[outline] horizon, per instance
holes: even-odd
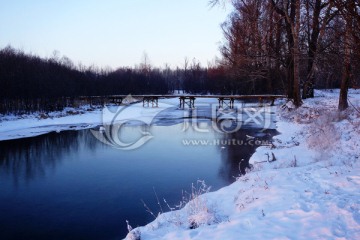
[[[144,0],[124,1],[108,0],[100,3],[94,0],[90,1],[81,0],[74,2],[68,0],[50,2],[38,0],[30,2],[5,2],[0,10],[0,34],[5,37],[0,39],[1,50],[7,46],[44,58],[49,58],[57,51],[60,57],[65,56],[72,60],[75,65],[96,66],[100,68],[108,68],[115,69],[123,67],[134,67],[140,64],[145,53],[153,67],[162,68],[167,64],[172,68],[182,67],[186,57],[190,63],[195,59],[204,67],[213,62],[220,56],[219,47],[223,39],[223,34],[220,26],[225,20],[231,9],[216,7],[210,8],[208,0],[194,2],[187,0],[181,2],[160,0],[152,3]]]

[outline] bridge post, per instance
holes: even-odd
[[[179,107],[180,109],[184,109],[185,108],[185,104],[186,104],[190,107],[188,108],[195,108],[195,99],[196,99],[195,97],[191,97],[181,96],[180,98],[179,96],[179,100],[180,102]],[[188,100],[188,101],[185,100],[189,99]]]
[[[143,100],[143,107],[145,107],[146,99],[146,97],[144,97]]]
[[[224,104],[225,105],[230,109],[233,109],[234,107],[234,103],[235,99],[232,97],[229,98],[225,97],[220,97],[218,98],[219,104],[219,108],[224,108]],[[229,101],[228,103],[225,101]]]
[[[259,97],[259,107],[262,107],[263,105],[263,101],[262,97]]]
[[[195,108],[195,97],[190,97],[190,108]]]
[[[179,97],[179,102],[180,100],[179,107],[181,109],[185,108],[184,107],[184,97]]]
[[[156,107],[158,107],[158,97],[154,97],[152,101],[152,106],[153,108],[155,103]]]
[[[118,97],[112,96],[114,97],[110,97],[109,100],[111,103],[117,104],[121,105],[122,104],[123,98],[122,97]]]
[[[144,96],[143,99],[143,107],[145,107],[145,104],[148,108],[150,105],[151,102],[151,106],[154,107],[158,107],[158,97],[152,96]]]
[[[277,98],[273,97],[271,99],[271,106],[274,106],[275,104],[275,99]]]
[[[219,108],[223,108],[224,100],[224,98],[220,97],[219,99],[218,97],[219,104]]]

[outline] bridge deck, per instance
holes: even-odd
[[[286,96],[284,95],[188,95],[184,94],[182,95],[131,95],[131,97],[138,98],[152,98],[150,97],[157,98],[217,98],[215,99],[223,98],[244,99],[256,99],[260,98],[264,99],[269,98],[267,99],[278,98],[286,98]],[[112,95],[108,96],[105,96],[105,98],[125,98],[128,96],[126,95]],[[94,97],[98,97],[100,96],[96,96]]]
[[[92,100],[101,99],[103,102],[105,98],[106,99],[111,102],[118,104],[122,104],[123,100],[125,100],[130,97],[133,98],[138,99],[143,102],[143,107],[152,105],[152,107],[158,107],[158,99],[173,98],[179,98],[180,102],[179,107],[184,109],[186,104],[190,108],[195,108],[195,99],[202,98],[209,98],[218,99],[219,107],[223,107],[234,108],[234,100],[257,100],[262,104],[263,100],[270,100],[272,105],[274,105],[274,101],[278,98],[286,98],[286,95],[198,95],[194,94],[194,95],[181,94],[181,95],[122,95],[97,96],[82,97],[82,98],[90,100],[90,103]]]

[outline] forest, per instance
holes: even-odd
[[[341,110],[347,108],[347,88],[358,88],[360,84],[360,0],[343,1],[338,0],[231,0],[232,12],[221,26],[224,37],[220,50],[222,57],[213,65],[203,66],[195,59],[185,58],[182,66],[174,68],[167,66],[160,68],[154,67],[147,61],[147,57],[136,67],[120,67],[116,69],[101,69],[96,66],[75,65],[67,56],[60,56],[56,51],[50,58],[43,58],[8,46],[0,50],[0,114],[21,114],[37,111],[49,111],[60,110],[67,106],[74,106],[78,98],[86,96],[99,96],[135,94],[170,94],[181,89],[184,93],[199,94],[284,94],[294,101],[295,106],[301,106],[302,99],[314,97],[314,88],[341,88],[339,106]],[[225,0],[213,0],[209,2],[214,6],[229,3]]]
[[[257,85],[266,85],[270,89],[281,87],[286,95],[293,100],[296,106],[301,106],[302,99],[314,97],[314,88],[341,88],[339,103],[339,110],[348,108],[347,93],[348,87],[359,87],[360,25],[360,4],[358,0],[233,0],[231,2],[234,10],[229,17],[222,25],[223,30],[226,41],[221,49],[223,64],[228,67],[227,72],[235,79],[252,82],[255,89]],[[214,5],[227,3],[229,1],[213,0],[210,3]]]

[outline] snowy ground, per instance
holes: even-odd
[[[137,101],[137,99],[133,99],[134,103],[130,105],[111,105],[105,106],[109,109],[104,109],[103,106],[93,107],[87,106],[83,106],[79,108],[65,108],[62,112],[40,113],[35,113],[27,115],[16,116],[10,115],[0,115],[0,141],[5,140],[16,139],[36,136],[52,132],[59,132],[69,130],[76,130],[87,129],[109,124],[113,121],[118,122],[128,122],[136,120],[150,125],[153,121],[155,117],[165,117],[169,119],[182,119],[188,117],[189,111],[178,110],[179,100],[177,97],[167,99],[160,99],[157,107],[148,106],[144,107],[142,103]],[[209,98],[198,98],[195,103],[196,107],[207,106],[211,104],[217,105],[217,99]],[[212,116],[205,115],[208,118]]]
[[[152,222],[145,226],[132,229],[126,239],[140,239],[144,240],[157,239],[223,239],[227,240],[234,239],[360,239],[360,114],[353,107],[341,114],[337,112],[338,90],[332,91],[316,91],[316,97],[310,100],[306,100],[301,108],[295,110],[289,103],[278,109],[279,119],[278,130],[281,134],[275,137],[273,145],[260,147],[252,157],[253,170],[246,175],[241,177],[234,183],[215,192],[206,193],[200,196],[196,197],[180,210],[174,210],[161,214]],[[360,91],[350,91],[350,102],[359,109],[360,103]],[[195,195],[204,190],[195,188]]]
[[[243,239],[360,239],[360,113],[350,106],[349,110],[341,114],[337,113],[338,90],[333,91],[316,91],[316,98],[305,101],[301,108],[295,109],[288,103],[277,110],[279,117],[276,127],[281,134],[275,137],[272,146],[258,148],[251,160],[254,169],[231,185],[214,192],[204,194],[199,197],[185,196],[194,199],[180,210],[173,210],[162,214],[154,221],[146,226],[133,229],[128,235],[127,239],[135,239],[140,235],[142,240],[157,239]],[[0,116],[0,140],[29,137],[56,131],[84,129],[99,126],[104,122],[111,121],[114,116],[104,116],[101,108],[91,109],[85,106],[79,109],[65,109],[64,111],[45,115],[40,113],[24,116]],[[135,104],[122,113],[123,120],[127,117],[148,122],[161,110],[177,106],[178,98],[161,101],[160,108],[143,108],[141,103]],[[359,109],[360,105],[360,91],[350,91],[350,102]],[[184,111],[175,111],[173,117],[183,117]],[[207,189],[195,188],[194,195],[198,195]],[[205,98],[206,103],[213,101]]]
[[[48,114],[40,113],[36,113],[27,115],[17,116],[8,115],[4,116],[0,116],[0,141],[14,139],[37,136],[40,135],[55,131],[58,132],[66,130],[79,130],[93,127],[100,124],[101,117],[101,113],[100,109],[95,109],[88,107],[83,107],[80,109],[67,108],[60,112],[53,112]]]
[[[77,109],[71,108],[67,108],[60,112],[44,113],[36,113],[27,115],[17,116],[8,115],[2,116],[0,114],[0,140],[6,140],[30,137],[36,136],[52,132],[59,132],[67,130],[76,130],[92,128],[108,123],[114,120],[115,114],[121,112],[116,120],[121,120],[125,121],[131,119],[136,119],[148,123],[157,113],[170,107],[176,107],[178,103],[178,99],[177,98],[161,100],[158,108],[146,107],[148,108],[143,108],[142,103],[136,103],[127,108],[124,106],[109,106],[109,112],[105,113],[102,106],[96,108],[88,106],[83,106]],[[178,114],[182,115],[183,113],[179,111]]]

